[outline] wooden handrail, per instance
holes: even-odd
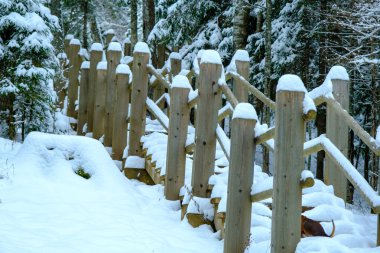
[[[156,77],[157,79],[165,88],[169,89],[170,87],[170,83],[166,80],[165,79],[152,65],[148,64],[147,67],[148,72]]]
[[[324,99],[325,101],[335,112],[337,114],[344,119],[344,120],[350,129],[351,128],[354,132],[371,150],[373,152],[378,156],[380,156],[380,148],[376,143],[375,139],[368,134],[360,125],[347,111],[343,109],[339,103],[332,98],[329,98],[325,97]]]
[[[168,118],[154,102],[154,101],[149,98],[147,98],[146,102],[147,108],[155,117],[164,128],[167,132],[168,131],[169,125],[169,120]]]
[[[266,97],[263,93],[253,86],[246,80],[240,75],[234,72],[229,72],[229,75],[231,75],[231,77],[235,79],[239,79],[245,88],[257,98],[270,108],[273,110],[275,110],[276,106],[275,102],[273,102],[270,98]]]
[[[227,84],[224,84],[220,86],[220,88],[222,91],[226,96],[228,101],[229,101],[233,108],[235,108],[239,102],[231,90],[228,86]]]
[[[220,126],[218,123],[216,130],[216,136],[219,143],[222,149],[228,160],[229,162],[230,160],[230,141],[228,137],[226,135],[224,131]]]

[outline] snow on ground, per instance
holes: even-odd
[[[7,179],[0,180],[0,197],[2,201],[0,210],[0,252],[103,252],[202,252],[206,249],[210,252],[221,252],[223,244],[218,239],[218,234],[212,233],[210,228],[205,226],[195,229],[184,221],[180,221],[179,203],[164,200],[162,186],[148,186],[126,179],[116,167],[99,141],[84,137],[47,135],[49,134],[31,133],[18,152],[19,145],[15,145],[12,150],[10,141],[0,140],[2,157],[1,164],[3,168],[4,160],[8,160],[8,166],[14,166],[14,173]],[[79,167],[92,174],[91,178],[87,180],[74,173]]]
[[[166,201],[163,195],[162,185],[148,186],[136,181],[126,179],[117,167],[99,141],[79,136],[63,136],[33,133],[28,136],[23,145],[0,139],[0,171],[3,178],[0,183],[0,252],[148,252],[223,252],[223,241],[219,241],[220,232],[214,233],[208,225],[193,229],[186,221],[180,221],[179,203]],[[376,236],[376,216],[354,212],[344,208],[344,202],[333,195],[333,188],[316,179],[316,186],[303,190],[303,205],[316,207],[304,213],[308,217],[322,222],[327,234],[331,233],[331,219],[335,221],[336,229],[335,236],[331,238],[314,237],[302,239],[297,248],[296,253],[312,252],[363,253],[380,252],[380,248],[374,248]],[[271,211],[267,205],[271,199],[253,204],[252,213],[250,245],[247,252],[263,253],[270,252]],[[221,196],[220,210],[226,207],[228,162],[218,144],[216,155],[216,168],[217,174],[209,180],[214,183],[213,197]],[[144,144],[158,162],[166,156],[166,133],[152,133],[143,138]],[[260,166],[255,166],[254,185],[271,177],[261,171]],[[192,159],[189,155],[186,160],[186,185],[190,186]],[[92,175],[88,180],[76,174],[80,168]],[[166,170],[163,162],[161,173]],[[189,137],[195,134],[189,130]]]

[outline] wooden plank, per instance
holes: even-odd
[[[81,61],[79,54],[80,48],[81,46],[77,44],[70,44],[70,52],[69,77],[68,96],[68,100],[67,115],[70,117],[76,118],[75,105],[75,103],[78,98],[78,79]]]
[[[178,58],[175,58],[171,57],[170,60],[170,64],[171,70],[170,72],[172,76],[173,77],[177,75],[181,72],[181,68],[182,60]]]
[[[255,137],[254,141],[256,144],[257,145],[261,144],[269,140],[274,138],[275,134],[275,128],[271,128],[267,130],[267,131],[256,137]]]
[[[64,107],[64,102],[65,100],[67,87],[66,87],[68,75],[68,69],[67,67],[68,63],[68,59],[66,54],[64,53],[65,54],[61,56],[66,56],[66,58],[64,57],[59,58],[60,66],[60,68],[63,72],[63,79],[61,76],[57,81],[57,83],[55,83],[55,91],[57,92],[58,100],[58,104],[61,109],[65,108]]]
[[[349,129],[342,116],[336,113],[334,109],[328,103],[326,113],[326,135],[339,149],[347,158],[348,153]],[[324,178],[326,183],[334,186],[334,191],[335,195],[341,198],[345,201],[347,200],[347,180],[345,180],[343,175],[334,164],[328,156],[325,162],[325,169]],[[333,92],[334,97],[338,103],[340,103],[343,109],[348,110],[349,108],[349,81],[334,79],[336,80],[332,80]]]
[[[244,88],[244,84],[241,83],[241,79],[235,79],[233,83],[233,90],[236,97],[239,102],[248,102],[248,93],[246,89]],[[245,61],[235,60],[236,69],[238,74],[244,78],[245,80],[249,80],[249,61]]]
[[[130,94],[129,83],[129,75],[124,73],[118,73],[116,76],[116,83],[115,102],[114,113],[113,136],[112,147],[113,159],[121,161],[122,159],[124,150],[127,144],[127,136],[128,132],[127,125],[128,127],[127,121],[129,110],[129,98]]]
[[[77,135],[85,135],[85,133],[83,130],[83,126],[86,124],[87,120],[87,116],[88,110],[87,112],[88,107],[87,106],[88,102],[89,70],[89,62],[85,62],[82,64],[81,71],[80,90],[79,95],[80,93],[79,104],[78,114],[77,131]]]
[[[261,92],[256,88],[253,86],[246,80],[241,76],[238,74],[233,72],[229,72],[229,74],[235,79],[233,80],[238,80],[239,78],[239,81],[247,90],[249,92],[252,94],[266,105],[273,110],[277,109],[276,108],[276,103],[271,100],[271,99],[267,97]]]
[[[276,93],[276,102],[275,151],[275,164],[273,188],[274,186],[273,199],[272,226],[272,234],[271,238],[272,242],[271,249],[271,253],[282,253],[295,252],[296,247],[301,237],[301,201],[302,197],[301,184],[299,183],[301,172],[304,167],[303,148],[304,140],[305,136],[304,131],[303,108],[304,92],[280,90]]]
[[[196,141],[195,152],[193,157],[192,184],[193,195],[199,197],[207,197],[207,187],[209,178],[214,172],[216,144],[216,137],[215,130],[217,126],[218,109],[216,107],[217,101],[222,99],[220,95],[218,81],[221,75],[222,68],[222,64],[202,63],[200,67],[199,88],[199,97],[196,115]]]
[[[340,103],[331,98],[325,98],[324,101],[330,106],[331,110],[333,110],[336,115],[339,115],[340,119],[344,120],[344,121],[354,132],[369,148],[373,152],[378,156],[380,156],[380,147],[377,146],[374,138],[370,136],[370,134],[362,128],[360,124],[343,108],[342,107]]]
[[[142,148],[140,142],[141,137],[145,132],[146,106],[147,95],[148,91],[148,75],[147,66],[149,62],[150,53],[135,51],[133,54],[134,59],[133,64],[133,70],[131,100],[130,127],[129,140],[129,146],[128,155],[138,156],[142,157]]]
[[[165,88],[169,89],[170,87],[170,83],[155,69],[152,65],[148,64],[146,68],[147,68],[148,72],[156,77],[160,84],[164,86]]]
[[[131,41],[129,40],[125,40],[124,42],[123,53],[124,51],[124,56],[131,56]]]
[[[191,89],[187,88],[173,87],[171,90],[170,113],[169,115],[170,119],[168,133],[167,155],[166,164],[165,187],[165,197],[169,200],[178,200],[181,187],[184,185],[185,172],[186,154],[185,147],[187,136],[187,132],[190,116],[190,111],[187,105],[189,90]]]
[[[104,129],[104,145],[107,147],[112,147],[113,124],[114,122],[114,110],[115,98],[114,94],[116,89],[116,68],[120,62],[121,56],[121,51],[117,50],[113,50],[111,47],[112,50],[107,50],[107,77],[106,100],[105,114]],[[116,42],[112,42],[112,44],[114,43]]]
[[[226,96],[228,101],[230,102],[233,108],[235,108],[239,102],[238,100],[230,89],[227,85],[228,84],[224,84],[220,86],[221,89]]]
[[[87,120],[87,132],[93,132],[94,113],[95,99],[96,78],[97,76],[97,65],[102,59],[102,57],[103,51],[97,50],[99,48],[93,47],[92,48],[90,54],[90,64],[89,77],[88,100],[87,113],[88,111]]]
[[[156,104],[149,98],[147,98],[147,103],[146,101],[147,108],[152,115],[156,118],[166,131],[168,131],[169,127],[169,120],[168,118]]]
[[[94,109],[93,132],[93,139],[97,139],[101,138],[104,133],[104,129],[105,107],[105,97],[107,77],[107,62],[99,62],[97,68],[97,74],[95,92],[95,104]]]
[[[216,130],[216,136],[219,143],[225,155],[228,160],[229,162],[230,160],[230,141],[228,137],[227,136],[224,131],[218,123]]]
[[[255,151],[256,147],[253,141],[254,135],[254,129],[257,119],[256,117],[246,118],[233,117],[231,129],[231,158],[228,179],[227,208],[225,213],[227,213],[225,226],[224,253],[243,253],[249,244],[251,223],[251,213],[252,205],[250,196],[254,173],[254,165]],[[234,112],[238,111],[240,107],[249,105],[252,111],[251,115],[256,115],[253,106],[246,104],[239,104]]]

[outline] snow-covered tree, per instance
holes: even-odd
[[[51,43],[53,39],[52,31],[59,28],[58,19],[50,13],[49,9],[43,6],[39,0],[0,0],[0,7],[0,104],[1,116],[0,120],[1,128],[1,134],[15,139],[16,131],[21,130],[22,136],[27,133],[34,130],[47,131],[52,124],[53,112],[53,106],[56,95],[54,91],[52,82],[55,71],[54,70],[58,62],[55,56],[55,50]]]

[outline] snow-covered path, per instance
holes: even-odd
[[[1,149],[2,164],[5,158],[14,166],[14,173],[7,178],[0,181],[0,249],[3,253],[21,252],[133,252],[222,252],[223,241],[219,241],[218,236],[205,226],[195,229],[186,222],[180,222],[179,204],[164,200],[162,186],[147,186],[135,181],[130,181],[121,176],[109,157],[100,153],[106,152],[99,143],[90,139],[86,140],[82,137],[54,137],[38,134],[26,140],[19,152],[16,159],[12,158],[20,146],[10,149]],[[86,169],[90,165],[93,176],[88,180],[80,177],[73,172],[73,168],[79,165]],[[0,145],[8,145],[9,141],[1,140]],[[112,165],[104,168],[105,164]]]

